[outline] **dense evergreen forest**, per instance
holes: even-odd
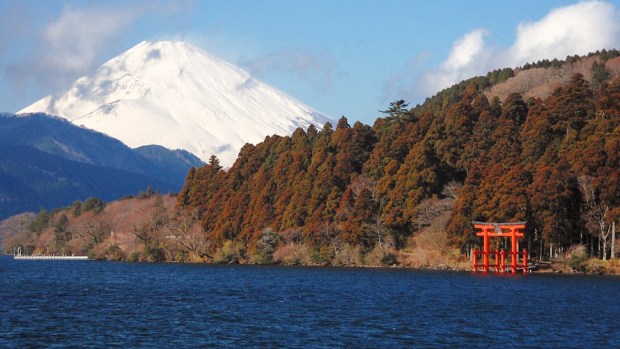
[[[447,198],[453,200],[446,228],[450,241],[466,252],[478,242],[472,227],[472,220],[502,222],[527,221],[527,246],[535,255],[548,256],[576,244],[588,244],[592,254],[602,255],[608,244],[612,223],[620,214],[620,136],[620,79],[593,90],[581,74],[576,74],[568,83],[554,91],[549,98],[525,100],[515,92],[502,102],[495,98],[489,101],[482,92],[490,77],[477,78],[459,84],[410,110],[404,101],[396,101],[372,127],[357,122],[352,127],[343,116],[334,128],[329,124],[319,131],[312,127],[305,132],[299,128],[291,137],[271,136],[258,145],[245,145],[233,167],[224,172],[214,156],[206,166],[191,170],[177,202],[177,210],[196,210],[204,231],[217,247],[228,241],[240,241],[255,250],[265,239],[265,235],[275,233],[319,246],[330,245],[335,238],[370,251],[377,246],[386,251],[403,247],[407,238],[429,223]]]

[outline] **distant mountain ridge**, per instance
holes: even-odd
[[[299,127],[306,129],[310,125],[321,128],[330,118],[280,91],[257,80],[244,71],[187,43],[170,41],[152,42],[145,41],[103,64],[94,74],[80,78],[66,91],[49,96],[23,109],[18,113],[43,112],[60,116],[72,122],[107,134],[118,139],[133,148],[141,146],[155,144],[174,149],[184,149],[196,155],[206,162],[212,155],[216,155],[224,166],[229,166],[234,162],[242,146],[247,143],[257,143],[272,134],[289,135]]]
[[[169,150],[162,147],[150,147],[134,150],[128,147],[118,140],[96,131],[78,127],[64,119],[40,113],[18,116],[11,114],[0,114],[0,144],[29,146],[45,152],[59,156],[69,160],[99,166],[109,167],[126,171],[148,175],[173,184],[182,182],[190,167],[203,165],[200,159],[187,152],[179,150]],[[164,158],[168,160],[159,160]]]
[[[172,151],[159,146],[147,146],[133,150],[115,139],[98,132],[78,127],[64,119],[38,113],[19,117],[12,114],[0,114],[0,219],[25,211],[36,211],[43,207],[50,209],[70,204],[75,200],[82,200],[92,196],[107,200],[114,200],[126,195],[135,194],[149,187],[162,192],[178,192],[190,168],[202,165],[202,161],[188,152],[179,150]]]
[[[51,209],[70,205],[74,200],[84,200],[90,197],[96,197],[108,201],[118,199],[125,195],[134,194],[146,190],[149,186],[164,192],[173,192],[177,186],[145,175],[133,173],[117,169],[72,161],[26,146],[0,145],[0,220],[15,214],[28,211],[37,211],[42,208]]]

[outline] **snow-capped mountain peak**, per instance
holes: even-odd
[[[258,143],[271,134],[289,135],[298,127],[306,128],[312,124],[320,129],[330,118],[280,91],[254,78],[244,71],[187,43],[169,41],[149,42],[145,41],[103,64],[94,74],[80,78],[67,91],[46,97],[23,109],[19,113],[41,112],[61,116],[77,124],[105,133],[122,141],[132,148],[155,143],[172,149],[185,149],[195,154],[206,162],[211,155],[216,155],[224,166],[232,165],[244,143]]]

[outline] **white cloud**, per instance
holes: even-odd
[[[439,70],[426,74],[424,78],[426,86],[436,91],[441,88],[449,86],[464,79],[477,74],[482,67],[488,66],[491,55],[491,50],[485,46],[484,37],[488,34],[486,30],[482,29],[477,29],[468,33],[461,39],[455,42],[452,47],[449,57],[442,64]]]
[[[613,4],[599,1],[584,1],[573,5],[553,10],[540,21],[531,23],[519,23],[517,30],[517,39],[513,46],[508,49],[509,63],[521,65],[526,63],[543,59],[551,59],[555,58],[562,59],[569,55],[580,54],[586,54],[604,48],[614,48],[618,43],[618,34],[620,34],[620,17]]]
[[[93,7],[82,9],[76,9],[68,5],[57,20],[49,25],[42,34],[43,44],[46,53],[42,63],[49,68],[62,72],[68,72],[72,73],[83,72],[90,68],[108,42],[118,37],[137,15],[136,11],[119,10],[112,8],[101,8]]]
[[[470,77],[485,74],[493,69],[518,66],[543,59],[563,59],[570,55],[582,55],[605,48],[610,49],[620,47],[620,16],[613,4],[601,1],[582,1],[570,6],[554,9],[539,21],[519,23],[516,29],[516,41],[508,48],[491,47],[484,42],[484,37],[491,34],[484,29],[477,29],[470,32],[454,43],[447,59],[436,69],[425,74],[417,81],[416,92],[421,97],[427,97],[443,89]]]
[[[105,2],[71,3],[63,8],[57,17],[47,22],[47,16],[42,16],[41,10],[34,6],[21,8],[20,18],[27,23],[26,27],[37,28],[28,33],[34,44],[16,58],[14,63],[8,63],[2,67],[6,76],[19,86],[45,86],[52,90],[62,88],[77,78],[89,72],[109,57],[110,52],[115,52],[122,48],[124,36],[138,19],[149,16],[149,20],[155,21],[157,16],[166,17],[188,10],[191,6],[191,2],[183,1],[154,1],[138,0],[130,4],[112,5]],[[14,37],[14,31],[7,31]],[[15,42],[17,38],[6,39]]]
[[[449,58],[443,63],[443,69],[450,71],[458,71],[472,66],[480,56],[485,54],[484,49],[484,35],[486,34],[486,30],[482,29],[477,29],[467,34],[453,45]]]

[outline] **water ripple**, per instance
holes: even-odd
[[[612,295],[620,293],[620,279],[615,277],[594,277],[535,275],[512,277],[484,276],[459,273],[380,269],[225,266],[170,264],[136,264],[105,262],[20,261],[0,256],[0,348],[32,347],[127,347],[292,348],[375,348],[379,347],[420,348],[492,346],[513,347],[620,347],[620,334],[617,326],[620,304]]]

